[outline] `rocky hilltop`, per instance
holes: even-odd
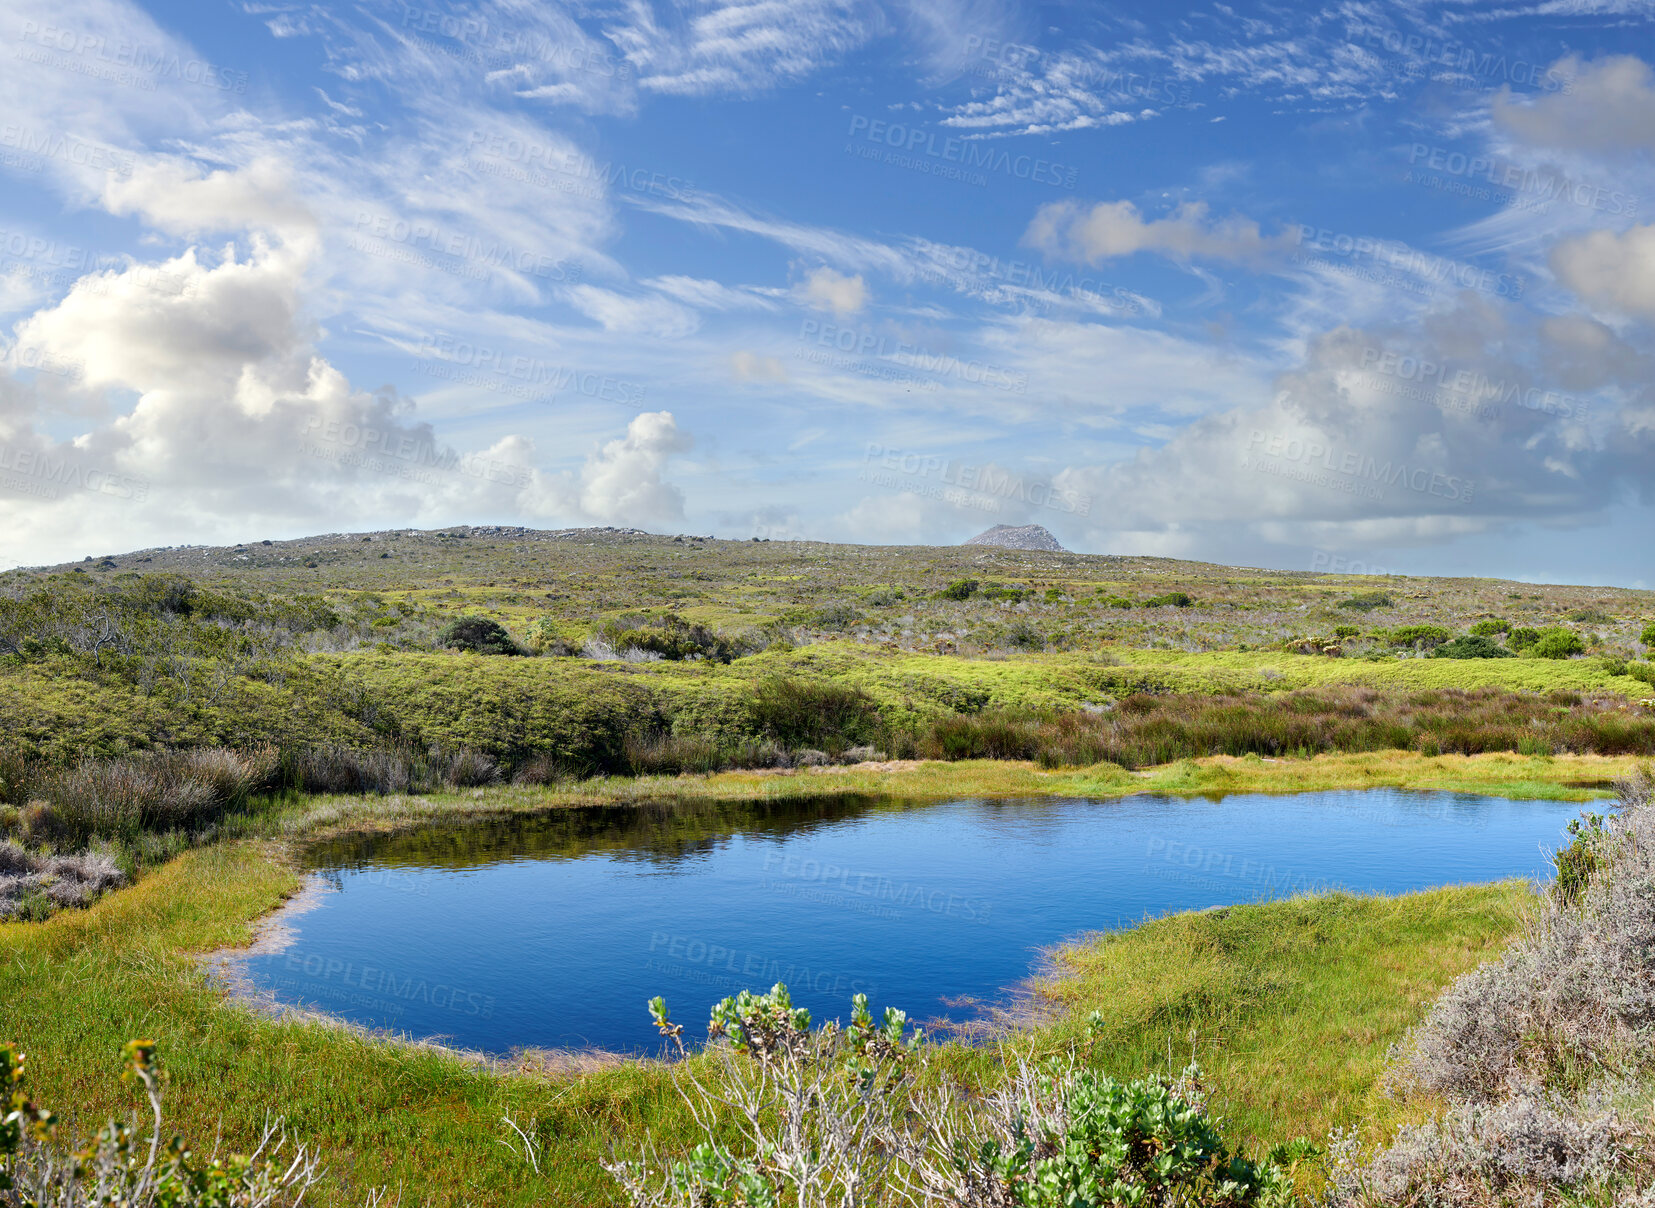
[[[1047,529],[1037,523],[1019,526],[997,525],[970,539],[963,544],[1058,552],[1068,552]]]

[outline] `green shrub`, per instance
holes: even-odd
[[[1643,645],[1655,650],[1655,622],[1651,622],[1645,626],[1640,636],[1640,640]]]
[[[1395,600],[1384,591],[1370,591],[1356,594],[1338,602],[1336,606],[1340,608],[1359,611],[1371,611],[1378,608],[1392,606]]]
[[[1587,607],[1574,610],[1567,614],[1567,619],[1579,623],[1596,623],[1600,624],[1612,622],[1613,618],[1610,614],[1596,607]]]
[[[963,601],[976,594],[979,588],[979,581],[972,579],[960,579],[954,581],[947,587],[937,593],[936,598]]]
[[[1021,602],[1029,592],[1024,589],[997,584],[991,584],[981,590],[982,597],[986,599],[1014,603]]]
[[[1449,641],[1452,636],[1448,630],[1440,626],[1425,624],[1417,624],[1397,627],[1388,631],[1385,637],[1392,647],[1409,647],[1417,649],[1429,649]]]
[[[438,645],[445,648],[456,648],[484,655],[514,655],[520,653],[519,648],[506,629],[498,622],[488,617],[469,615],[455,619],[441,630],[438,637]]]
[[[1111,595],[1106,597],[1101,601],[1101,605],[1106,608],[1129,609],[1135,606],[1129,598],[1118,595]]]
[[[536,653],[541,653],[560,640],[559,630],[554,620],[548,617],[540,617],[530,621],[524,632],[524,640],[527,648]]]
[[[1537,639],[1525,652],[1526,657],[1553,659],[1565,659],[1584,652],[1585,646],[1580,637],[1570,630],[1559,627],[1552,627],[1541,631]]]
[[[1032,651],[1044,651],[1048,644],[1046,637],[1038,628],[1028,621],[1022,620],[1008,627],[1005,637],[1007,644],[1016,649]]]
[[[1360,635],[1360,628],[1355,626],[1341,625],[1334,628],[1333,632],[1335,637],[1340,638],[1352,638]]]
[[[1050,603],[1060,602],[1064,597],[1064,592],[1061,588],[1053,587],[1046,590],[1043,597],[1045,602]]]
[[[929,1089],[949,1076],[902,1011],[889,1008],[876,1020],[863,993],[854,995],[849,1023],[813,1029],[810,1012],[794,1006],[784,983],[764,995],[742,992],[713,1006],[701,1074],[677,1080],[701,1128],[702,1139],[688,1154],[674,1159],[648,1144],[639,1160],[602,1162],[635,1208],[745,1208],[852,1203],[869,1208],[911,1208],[948,1203],[1015,1208],[1082,1208],[1087,1205],[1204,1206],[1211,1208],[1283,1208],[1292,1203],[1294,1166],[1318,1151],[1302,1141],[1275,1149],[1260,1163],[1227,1146],[1207,1112],[1197,1066],[1180,1075],[1121,1082],[1085,1067],[1075,1053],[1010,1067],[1006,1084],[992,1094],[931,1096]],[[685,1056],[682,1025],[672,1023],[662,998],[648,1004],[659,1032]]]
[[[1467,659],[1512,658],[1518,656],[1486,635],[1470,635],[1455,638],[1436,647],[1429,653],[1432,658]]]
[[[1510,631],[1507,638],[1507,643],[1510,648],[1517,651],[1525,650],[1539,641],[1541,634],[1539,630],[1531,627],[1518,627]]]
[[[1174,591],[1145,600],[1142,607],[1159,607],[1163,606],[1190,607],[1196,602],[1192,597],[1183,591]]]
[[[729,664],[737,652],[731,640],[701,624],[688,622],[676,615],[669,615],[630,628],[621,621],[611,622],[600,631],[600,636],[618,652],[630,649],[651,652],[671,661],[704,659],[723,664]]]
[[[1655,685],[1655,664],[1647,662],[1627,662],[1625,674],[1635,679],[1648,684]]]
[[[1470,634],[1474,636],[1492,637],[1495,635],[1509,632],[1511,628],[1509,621],[1498,619],[1488,619],[1473,624],[1470,628]]]
[[[1569,906],[1577,903],[1592,877],[1604,863],[1605,846],[1608,836],[1603,813],[1585,812],[1581,818],[1569,821],[1567,832],[1571,837],[1570,844],[1556,853],[1553,858],[1556,874],[1551,891],[1559,902]]]

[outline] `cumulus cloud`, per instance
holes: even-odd
[[[1587,64],[1577,55],[1569,55],[1552,64],[1546,78],[1568,81],[1569,89],[1545,93],[1531,99],[1520,100],[1506,87],[1492,101],[1491,114],[1496,123],[1520,139],[1538,145],[1575,150],[1617,150],[1655,147],[1655,74],[1647,63],[1632,55],[1614,55]]]
[[[1568,362],[1594,335],[1579,327],[1545,333],[1488,305],[1467,300],[1458,309],[1437,314],[1428,328],[1338,328],[1310,341],[1302,365],[1279,376],[1269,402],[1200,417],[1161,444],[1111,466],[1074,466],[1056,479],[1061,486],[1096,497],[1092,515],[1108,520],[1090,536],[1096,545],[1120,549],[1126,533],[1135,548],[1212,557],[1217,548],[1291,546],[1347,549],[1443,541],[1524,521],[1566,526],[1584,523],[1620,497],[1655,449],[1633,413],[1608,406],[1600,419],[1588,391],[1572,395],[1555,384]],[[1591,427],[1602,422],[1615,434],[1609,441],[1594,440]]]
[[[802,300],[813,308],[830,311],[842,318],[860,312],[870,301],[870,293],[861,274],[848,276],[837,272],[830,267],[822,266],[808,273],[798,292]]]
[[[1561,282],[1590,304],[1655,320],[1655,225],[1635,226],[1621,233],[1599,230],[1562,241],[1550,253],[1550,266]]]
[[[18,323],[16,345],[34,351],[48,370],[0,375],[5,391],[0,423],[10,474],[0,485],[19,497],[15,513],[43,556],[70,533],[98,532],[114,542],[137,544],[186,531],[220,534],[232,522],[239,528],[331,524],[340,515],[440,522],[446,514],[510,511],[535,479],[533,444],[525,436],[505,436],[486,449],[463,452],[444,443],[395,389],[362,390],[315,350],[316,329],[302,316],[307,250],[256,238],[245,251],[230,245],[215,254],[195,247],[158,264],[137,264],[84,275],[59,302]],[[50,435],[68,415],[82,430],[69,441]],[[73,366],[61,377],[49,368]]]
[[[630,422],[625,436],[609,442],[583,466],[580,476],[579,501],[584,514],[607,521],[643,525],[681,519],[685,510],[683,492],[663,479],[663,473],[671,455],[689,450],[693,442],[689,434],[680,430],[671,411],[641,413]]]
[[[1180,261],[1204,258],[1258,264],[1292,246],[1293,237],[1289,232],[1268,238],[1262,234],[1258,222],[1238,216],[1212,221],[1205,203],[1184,203],[1168,217],[1146,221],[1132,201],[1099,202],[1088,209],[1070,200],[1042,205],[1023,237],[1023,243],[1053,256],[1083,261],[1095,265],[1112,258],[1129,256],[1139,252],[1155,252]]]

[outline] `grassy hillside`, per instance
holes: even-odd
[[[1166,698],[1232,696],[1255,720],[1231,720],[1246,731],[1281,693],[1355,685],[1378,692],[1357,702],[1317,696],[1287,709],[1331,716],[1355,708],[1406,723],[1388,738],[1342,738],[1333,749],[1518,750],[1513,734],[1529,726],[1534,750],[1650,753],[1651,666],[1637,659],[1655,610],[1652,593],[1610,588],[1544,587],[1480,579],[1355,578],[1148,559],[965,547],[909,548],[722,541],[618,532],[465,528],[431,533],[387,532],[230,547],[152,550],[0,576],[0,725],[12,750],[58,762],[160,746],[409,743],[478,749],[514,768],[537,754],[565,758],[573,771],[649,771],[725,763],[739,744],[767,740],[782,748],[881,745],[891,754],[995,754],[979,735],[957,744],[937,727],[956,718],[1030,719],[1103,714],[1134,694],[1161,698],[1160,713],[1182,718],[1200,705]],[[1057,762],[1297,750],[1304,736],[1230,741],[1197,734],[1142,749],[1045,741]],[[764,682],[834,684],[847,726],[800,734],[750,705]],[[1527,698],[1491,706],[1505,730],[1448,746],[1413,723],[1443,705],[1439,690],[1483,690]],[[526,656],[464,653],[448,626],[467,616],[500,624],[500,639]],[[1548,713],[1616,714],[1604,733],[1553,733]],[[1504,657],[1432,658],[1478,626]],[[1523,632],[1562,634],[1542,651]],[[701,743],[701,754],[685,763],[683,740]]]

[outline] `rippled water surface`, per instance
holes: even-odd
[[[1058,798],[913,804],[891,800],[694,807],[669,811],[593,809],[318,848],[311,857],[328,890],[313,907],[286,920],[295,937],[283,951],[248,958],[253,985],[286,1003],[320,1008],[365,1025],[499,1053],[522,1047],[646,1050],[655,1046],[644,1003],[660,993],[695,1033],[712,1001],[737,990],[785,981],[819,1019],[842,1015],[857,991],[921,1018],[945,1013],[944,998],[994,999],[1030,973],[1041,948],[1087,931],[1126,927],[1148,916],[1332,887],[1387,892],[1549,873],[1547,860],[1579,806],[1438,793],[1369,790],[1284,796],[1232,795],[1219,800],[1141,796],[1105,802]]]

